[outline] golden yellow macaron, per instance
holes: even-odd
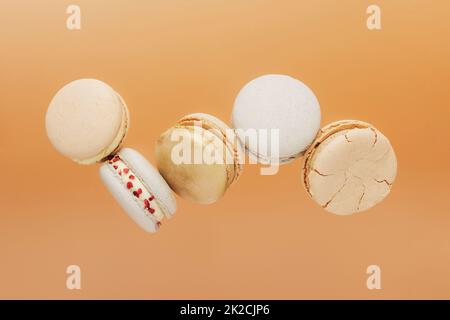
[[[156,155],[158,170],[170,186],[177,194],[186,199],[194,202],[206,204],[215,202],[224,195],[229,186],[237,180],[242,171],[243,151],[233,130],[216,117],[207,114],[198,113],[188,115],[180,119],[176,124],[161,135],[156,144]]]

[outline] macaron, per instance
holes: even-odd
[[[157,166],[161,174],[175,193],[184,198],[193,202],[205,204],[213,203],[223,196],[228,188],[237,180],[242,172],[243,156],[243,150],[233,130],[219,119],[209,114],[197,113],[185,116],[160,136],[156,144],[156,152]]]
[[[397,172],[397,162],[395,153],[392,146],[387,138],[371,124],[356,120],[342,120],[330,124],[321,129],[313,143],[305,154],[302,173],[303,181],[307,191],[314,200],[327,211],[339,215],[349,215],[369,209],[379,203],[389,194]]]
[[[129,124],[129,118],[128,109],[124,101],[118,93],[104,82],[94,79],[79,79],[67,84],[59,90],[50,102],[45,119],[47,135],[53,147],[63,155],[81,164],[91,164],[103,160],[118,150],[126,135]]]
[[[276,162],[281,164],[286,163],[302,155],[314,139],[320,127],[321,115],[319,102],[310,88],[300,81],[289,76],[277,74],[262,75],[248,83],[240,90],[235,100],[232,113],[232,124],[237,129],[236,133],[245,147],[249,155],[263,163]],[[270,134],[264,135],[259,135],[259,139],[268,139],[254,143],[249,143],[246,137],[247,130],[256,130],[270,131],[274,129],[279,131],[278,147],[269,138]],[[261,143],[265,144],[266,148],[261,148]],[[274,148],[278,149],[277,153],[272,152]]]
[[[130,148],[123,148],[115,155],[101,165],[99,170],[101,178],[104,184],[126,213],[143,229],[148,232],[156,232],[162,225],[165,218],[169,218],[175,213],[176,207],[176,202],[168,185],[155,168],[138,152]]]

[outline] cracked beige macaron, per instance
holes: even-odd
[[[379,131],[370,124],[355,120],[343,120],[329,124],[321,129],[313,143],[306,152],[302,170],[303,181],[307,191],[313,199],[327,211],[340,215],[348,215],[369,209],[383,200],[389,194],[397,172],[397,160],[393,149],[388,139]]]
[[[201,113],[187,115],[179,120],[176,125],[169,129],[161,135],[156,144],[156,156],[158,169],[171,188],[180,196],[191,201],[204,204],[212,203],[222,197],[231,184],[237,180],[242,171],[243,151],[233,130],[216,117]]]

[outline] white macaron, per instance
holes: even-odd
[[[110,159],[102,164],[100,168],[100,174],[102,181],[126,213],[143,229],[148,232],[155,232],[161,227],[163,218],[170,218],[174,213],[176,209],[176,201],[169,186],[159,173],[141,154],[134,150],[129,148],[124,148]]]
[[[269,74],[261,76],[247,83],[240,91],[235,100],[232,115],[232,122],[238,136],[250,155],[265,163],[270,162],[286,163],[302,155],[314,139],[320,127],[321,115],[319,103],[313,92],[302,82],[286,75]],[[258,130],[258,141],[254,143],[249,143],[248,139],[251,134],[248,130]],[[274,140],[278,128],[278,139]]]

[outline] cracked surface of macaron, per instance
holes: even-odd
[[[90,164],[102,161],[119,149],[126,135],[129,125],[129,119],[128,108],[120,95],[104,82],[94,79],[80,79],[69,83],[59,90],[50,102],[45,119],[47,135],[54,148],[63,155],[80,164]]]
[[[395,153],[389,141],[383,134],[370,124],[355,120],[341,120],[328,125],[321,129],[313,143],[306,152],[302,171],[303,181],[307,191],[313,199],[326,210],[339,215],[348,215],[369,209],[383,200],[389,194],[397,172],[397,161]]]
[[[232,129],[219,119],[211,115],[200,113],[195,113],[183,117],[176,124],[161,135],[156,144],[156,155],[158,169],[175,193],[188,200],[199,203],[208,204],[216,201],[225,194],[230,185],[236,181],[242,172],[243,152],[239,142]],[[218,155],[208,160],[205,155]],[[182,159],[174,159],[178,154]],[[180,147],[185,149],[181,152]],[[200,155],[200,159],[196,156]]]

